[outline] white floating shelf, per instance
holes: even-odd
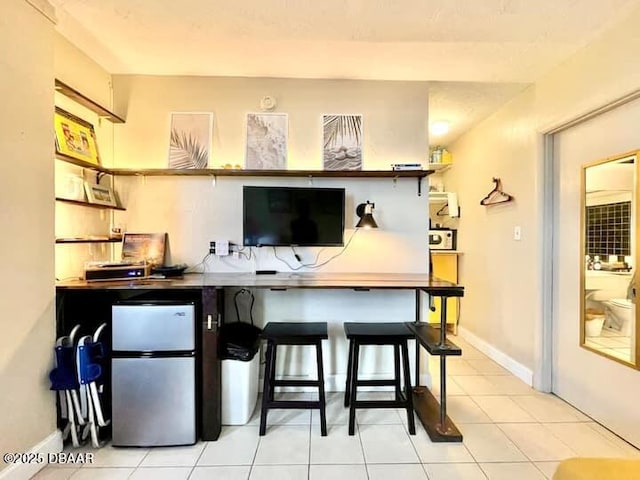
[[[434,170],[432,171],[439,172],[444,171],[451,167],[452,163],[428,163],[427,169],[430,170]]]

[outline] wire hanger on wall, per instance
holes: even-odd
[[[493,190],[488,193],[480,202],[480,204],[486,206],[509,202],[515,199],[513,196],[502,191],[502,186],[500,178],[493,177],[494,186]]]
[[[436,213],[437,216],[445,216],[449,215],[449,204],[447,203],[445,203]]]

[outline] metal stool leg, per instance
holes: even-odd
[[[266,432],[266,425],[269,406],[270,391],[273,387],[271,384],[272,355],[273,355],[274,346],[272,342],[268,340],[265,362],[265,366],[263,388],[262,406],[260,423],[259,434],[260,436],[264,436]]]
[[[355,420],[357,397],[358,370],[359,356],[359,343],[355,340],[354,345],[352,367],[352,376],[350,384],[350,395],[349,428],[349,435],[353,436],[355,433]]]
[[[400,354],[400,345],[396,343],[393,345],[394,351],[394,373],[395,387],[394,385],[395,393],[395,400],[397,401],[401,399],[402,388],[401,385],[401,370],[400,361],[401,363]]]
[[[323,363],[322,346],[322,340],[318,340],[316,344],[317,368],[318,376],[319,398],[320,410],[321,432],[321,436],[327,436],[326,415],[326,403],[324,383]]]
[[[402,349],[404,376],[404,385],[407,407],[406,405],[409,434],[416,435],[414,414],[413,410],[412,391],[410,376],[409,362],[407,340],[404,340],[401,345]]]
[[[346,382],[345,387],[345,391],[344,406],[349,408],[352,376],[353,351],[354,349],[354,341],[350,339],[349,345],[348,360]]]

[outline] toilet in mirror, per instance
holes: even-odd
[[[637,229],[636,225],[638,205],[637,194],[637,162],[638,152],[630,152],[622,155],[587,164],[582,170],[582,260],[581,345],[594,352],[625,364],[636,367],[638,362],[637,319],[635,299],[635,275],[637,263]]]

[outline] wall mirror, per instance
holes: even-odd
[[[635,301],[635,274],[637,266],[637,221],[638,217],[637,180],[638,175],[637,162],[639,151],[629,153],[587,164],[582,169],[582,212],[581,333],[581,345],[589,350],[630,366],[638,367],[639,352],[637,311]]]

